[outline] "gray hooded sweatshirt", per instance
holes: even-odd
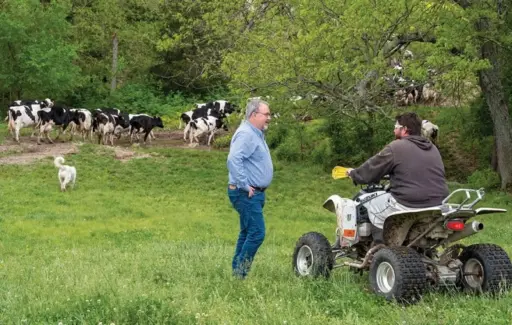
[[[408,136],[392,142],[376,155],[369,159],[358,168],[351,171],[350,176],[358,184],[378,183],[384,175],[390,174],[390,192],[397,202],[411,208],[422,208],[440,205],[443,199],[449,194],[445,179],[444,166],[439,151],[430,141],[420,136]]]

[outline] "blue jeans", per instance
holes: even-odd
[[[232,263],[233,275],[241,278],[245,278],[250,269],[253,260],[260,246],[263,242],[265,237],[265,226],[263,214],[263,209],[265,201],[265,192],[255,191],[251,198],[248,197],[248,192],[240,189],[228,189],[228,196],[235,210],[239,213],[240,225],[240,230],[235,252]]]

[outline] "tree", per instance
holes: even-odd
[[[332,114],[356,117],[361,113],[380,112],[387,114],[386,108],[391,106],[392,95],[396,89],[390,88],[385,78],[393,75],[390,59],[406,60],[401,55],[406,48],[413,51],[414,59],[406,62],[405,76],[416,81],[424,82],[432,78],[437,87],[449,91],[453,84],[460,85],[477,82],[477,78],[491,110],[498,147],[498,163],[503,187],[512,184],[512,164],[505,163],[512,160],[512,148],[507,102],[504,96],[499,70],[500,48],[510,43],[510,32],[504,34],[507,9],[503,2],[483,1],[472,2],[451,0],[378,2],[371,0],[360,0],[347,2],[331,0],[318,0],[260,1],[254,0],[238,2],[239,8],[249,3],[251,20],[243,19],[231,20],[231,31],[242,31],[224,58],[224,69],[231,76],[233,87],[250,92],[284,94],[306,94],[311,93],[329,98],[329,109]],[[244,15],[241,9],[239,19]],[[430,75],[428,70],[437,72]]]
[[[231,27],[230,18],[235,7],[232,2],[217,0],[185,0],[183,1],[166,1],[162,8],[166,23],[157,47],[162,61],[152,71],[163,81],[167,90],[177,90],[190,92],[203,93],[224,87],[228,81],[227,76],[220,68],[225,50],[231,48],[233,32],[225,27]]]
[[[512,43],[510,36],[510,24],[506,25],[510,4],[505,1],[486,1],[472,2],[465,0],[454,0],[454,2],[464,9],[473,25],[473,29],[476,33],[473,43],[479,50],[479,58],[489,62],[489,67],[478,71],[479,83],[484,95],[493,123],[494,131],[497,169],[500,175],[502,190],[512,185],[512,152],[512,126],[510,122],[508,95],[504,88],[505,77],[502,73],[503,69],[503,59],[505,54],[502,49]]]
[[[130,0],[121,2],[113,0],[99,1],[89,1],[73,0],[73,5],[68,18],[73,25],[74,41],[77,45],[79,50],[79,58],[76,63],[81,67],[88,82],[85,87],[92,88],[95,93],[107,95],[111,87],[119,87],[128,82],[150,82],[150,69],[158,63],[157,52],[157,43],[163,23],[161,12],[161,1],[157,0],[140,1]],[[118,53],[115,57],[113,53],[116,48]],[[114,46],[117,39],[118,48]],[[112,62],[116,56],[117,61]]]
[[[42,4],[38,1],[14,0],[1,3],[0,16],[0,59],[3,63],[0,67],[0,91],[4,94],[4,98],[8,100],[34,98],[44,99],[46,97],[55,98],[67,94],[79,81],[80,69],[72,63],[77,58],[76,47],[70,42],[71,34],[71,26],[65,19],[69,10],[69,4],[63,3]]]

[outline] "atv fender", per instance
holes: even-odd
[[[440,208],[434,207],[432,208],[427,208],[404,211],[400,211],[392,213],[385,219],[383,230],[385,244],[389,246],[401,246],[406,238],[412,225],[419,220],[429,221],[433,222],[437,219],[442,218],[442,212]]]
[[[340,236],[346,239],[353,244],[356,240],[357,232],[357,211],[356,209],[357,203],[350,199],[342,198],[337,195],[332,195],[324,202],[323,207],[332,212],[336,214],[337,218],[337,231]]]
[[[475,215],[491,214],[496,213],[504,213],[508,211],[506,209],[492,208],[479,208],[475,210]]]

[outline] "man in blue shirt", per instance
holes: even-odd
[[[227,165],[229,172],[228,196],[235,210],[239,213],[240,225],[240,230],[232,265],[234,275],[242,279],[246,277],[257,251],[265,238],[265,226],[263,214],[263,209],[265,201],[265,191],[272,181],[273,173],[273,166],[268,145],[266,144],[263,131],[267,129],[271,118],[271,114],[268,103],[258,99],[254,99],[249,102],[246,108],[246,117],[233,136],[227,161]]]

